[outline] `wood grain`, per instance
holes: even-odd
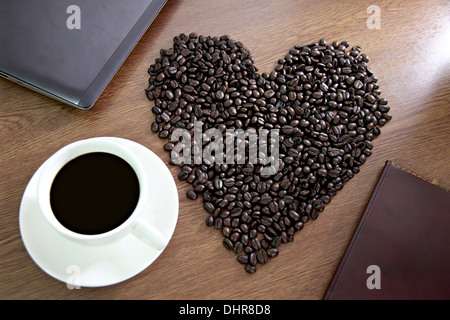
[[[2,79],[0,83],[0,226],[0,299],[321,299],[365,207],[386,160],[391,160],[450,190],[450,47],[450,6],[448,1],[384,1],[313,1],[279,0],[275,1],[201,0],[169,1],[112,80],[94,107],[88,111],[76,110]],[[36,169],[57,150],[70,142],[94,136],[116,136],[131,139],[148,147],[168,164],[169,156],[163,149],[164,142],[150,131],[150,125],[154,119],[151,109],[153,105],[143,93],[148,81],[147,67],[158,57],[160,48],[170,48],[175,35],[192,32],[211,36],[226,34],[243,43],[253,54],[259,72],[269,72],[296,43],[306,44],[324,38],[328,41],[345,40],[361,47],[370,58],[369,66],[378,77],[382,96],[389,100],[393,118],[382,130],[382,134],[374,142],[374,151],[357,175],[337,194],[316,221],[308,222],[303,230],[296,234],[294,242],[283,245],[277,258],[260,267],[255,274],[248,274],[236,260],[236,255],[223,248],[221,234],[203,223],[206,217],[200,199],[193,201],[187,199],[185,193],[190,187],[177,179],[178,168],[169,166],[177,184],[180,201],[179,219],[172,239],[165,251],[151,266],[132,279],[110,287],[69,290],[64,283],[54,280],[39,269],[30,258],[22,243],[18,222],[19,205],[25,188]],[[367,29],[367,7],[374,4],[381,8],[381,29]]]

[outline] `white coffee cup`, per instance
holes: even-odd
[[[37,185],[37,199],[41,213],[52,227],[61,234],[71,240],[84,245],[94,246],[111,244],[131,234],[140,239],[156,250],[162,250],[168,242],[166,238],[159,230],[143,219],[144,215],[151,209],[151,203],[149,203],[149,191],[147,178],[141,161],[127,148],[115,142],[98,137],[82,140],[72,143],[64,147],[51,156],[46,162],[39,177]],[[109,231],[103,233],[90,235],[75,232],[68,229],[60,223],[53,213],[50,200],[50,191],[54,180],[59,171],[70,161],[85,154],[94,152],[105,152],[119,157],[126,161],[134,170],[138,178],[140,194],[138,202],[133,212],[126,221],[117,227]]]

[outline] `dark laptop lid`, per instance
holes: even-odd
[[[0,70],[3,76],[16,81],[72,105],[82,108],[90,108],[167,0],[39,0],[20,0],[12,1],[0,0]]]

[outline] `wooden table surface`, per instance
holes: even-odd
[[[92,109],[82,111],[69,107],[0,78],[0,299],[308,299],[321,299],[362,214],[386,160],[391,160],[446,188],[450,188],[450,6],[447,0],[356,1],[239,0],[169,0],[164,8],[107,87]],[[150,126],[154,119],[151,109],[153,104],[143,92],[148,83],[147,69],[159,55],[160,48],[171,48],[173,36],[192,32],[214,36],[226,34],[241,42],[251,51],[260,72],[270,72],[281,58],[296,44],[308,44],[323,38],[330,42],[348,40],[351,46],[358,45],[370,58],[369,66],[378,77],[382,96],[388,99],[393,119],[382,129],[381,136],[374,140],[373,154],[361,168],[361,172],[348,182],[315,221],[308,222],[302,231],[296,233],[294,242],[281,245],[279,257],[260,267],[255,274],[247,273],[231,251],[224,249],[220,232],[204,224],[206,213],[199,198],[194,202],[184,196],[190,185],[177,179],[178,167],[168,165],[169,154],[163,150],[164,141],[151,132]],[[32,260],[25,249],[19,232],[19,206],[25,188],[37,168],[58,149],[73,141],[96,136],[116,136],[133,140],[147,146],[169,166],[177,184],[180,204],[179,219],[173,236],[166,249],[155,262],[137,276],[113,286],[73,290],[44,273]],[[369,29],[366,22],[370,15],[366,9],[373,4],[380,8],[380,29]]]

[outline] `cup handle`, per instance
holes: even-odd
[[[166,237],[157,229],[152,225],[143,219],[139,218],[136,222],[132,230],[132,233],[151,247],[159,251],[163,249],[167,243]]]

